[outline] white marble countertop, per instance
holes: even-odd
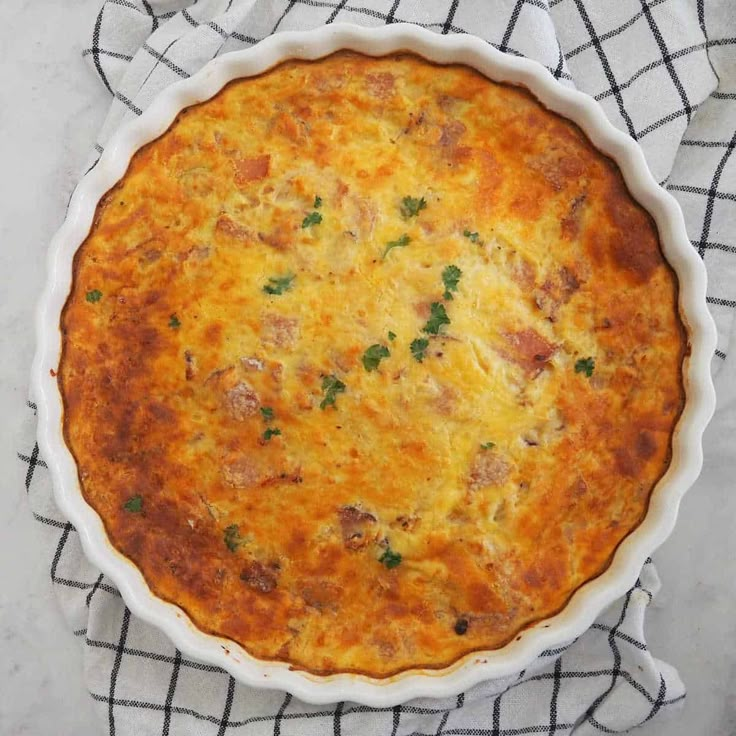
[[[16,458],[18,428],[26,417],[27,378],[32,355],[32,312],[44,278],[44,257],[48,241],[63,219],[65,207],[107,109],[108,97],[81,59],[81,48],[101,0],[77,0],[73,4],[51,0],[2,0],[0,35],[0,71],[3,83],[0,111],[0,160],[6,174],[0,180],[0,416],[0,477],[3,485],[0,509],[0,735],[51,734],[85,736],[106,733],[105,725],[97,719],[84,686],[81,648],[67,628],[52,593],[48,572],[24,492],[25,465]],[[718,380],[722,402],[730,394],[732,409],[715,420],[706,437],[706,473],[684,501],[677,530],[655,556],[664,587],[648,615],[648,639],[655,655],[677,666],[689,690],[681,711],[640,728],[641,736],[735,736],[736,727],[736,536],[733,532],[736,513],[736,370],[729,364]]]

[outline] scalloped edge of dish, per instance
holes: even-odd
[[[84,177],[73,194],[64,223],[51,241],[47,263],[47,282],[36,313],[37,348],[32,370],[32,385],[38,409],[38,445],[51,472],[56,502],[78,531],[86,557],[115,583],[133,614],[162,630],[185,655],[223,668],[238,681],[257,688],[284,689],[304,701],[315,704],[349,700],[372,706],[390,707],[417,697],[451,697],[482,681],[510,676],[525,668],[544,651],[578,638],[605,608],[625,593],[635,582],[645,560],[672,532],[682,497],[702,468],[702,435],[715,409],[715,395],[709,366],[716,346],[716,328],[706,305],[706,269],[688,239],[681,210],[675,200],[654,181],[638,145],[609,122],[602,109],[591,97],[563,86],[539,63],[501,53],[479,38],[465,35],[443,36],[406,23],[374,28],[338,24],[304,32],[284,32],[271,36],[251,48],[217,57],[192,76],[163,90],[141,116],[123,126],[110,141],[95,168]],[[688,332],[690,355],[684,360],[685,406],[672,438],[672,462],[654,490],[643,522],[620,543],[609,568],[577,590],[562,611],[525,629],[511,642],[498,650],[470,653],[443,670],[413,669],[382,679],[347,673],[322,676],[291,668],[288,663],[258,660],[233,641],[207,634],[196,628],[181,609],[154,596],[137,567],[110,545],[102,520],[82,496],[74,460],[64,440],[62,425],[63,405],[55,374],[61,351],[60,315],[71,286],[73,256],[89,232],[99,199],[123,176],[135,151],[164,132],[183,108],[210,98],[232,79],[256,75],[288,59],[317,59],[345,48],[376,57],[406,50],[438,63],[459,63],[469,65],[491,79],[526,86],[545,106],[578,124],[598,149],[616,161],[634,198],[654,216],[665,256],[679,278],[679,308]]]

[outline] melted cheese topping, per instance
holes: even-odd
[[[653,221],[631,198],[615,165],[596,151],[576,126],[547,111],[523,89],[496,84],[464,66],[438,67],[410,55],[376,59],[341,53],[319,62],[288,62],[259,77],[232,83],[213,99],[183,112],[167,133],[136,154],[126,175],[101,204],[92,231],[76,256],[74,285],[63,315],[64,347],[60,371],[68,443],[77,459],[83,493],[102,517],[114,546],[135,562],[156,594],[183,607],[201,629],[237,640],[257,658],[282,659],[313,672],[358,671],[378,677],[413,667],[442,667],[472,650],[501,647],[528,625],[559,610],[577,588],[606,568],[617,545],[643,518],[652,488],[669,464],[671,435],[683,401],[681,366],[686,342],[678,315],[676,280],[661,254]]]

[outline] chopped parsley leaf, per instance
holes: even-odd
[[[398,566],[402,561],[402,556],[400,553],[392,551],[389,545],[381,556],[378,561],[384,565],[388,569],[392,569]]]
[[[426,324],[422,329],[424,333],[435,335],[439,334],[440,329],[443,325],[447,325],[451,322],[446,312],[444,305],[438,302],[433,302],[430,307],[431,311],[430,317]]]
[[[424,197],[418,198],[407,196],[402,199],[400,210],[403,217],[407,219],[418,216],[420,211],[426,208],[427,204]]]
[[[274,436],[279,436],[282,434],[280,429],[276,428],[269,428],[262,434],[262,439],[267,442]]]
[[[411,238],[407,234],[403,234],[398,240],[387,242],[382,258],[386,258],[387,254],[394,248],[399,247],[405,247],[411,242]]]
[[[96,303],[100,300],[102,296],[102,292],[98,289],[94,289],[86,292],[86,301],[92,303]]]
[[[390,356],[390,351],[385,345],[375,344],[369,347],[364,353],[362,359],[363,364],[366,371],[370,372],[377,369],[381,360]]]
[[[315,196],[314,204],[313,205],[314,209],[318,209],[322,206],[323,201],[321,197],[317,195],[318,196]]]
[[[233,524],[226,527],[224,531],[224,543],[231,552],[235,552],[243,542],[243,540],[240,534],[238,526]]]
[[[346,388],[345,384],[333,375],[328,375],[323,377],[322,384],[322,389],[325,393],[324,397],[320,404],[320,408],[323,410],[328,406],[332,405],[334,406],[336,402],[336,397],[338,393],[344,393]]]
[[[293,274],[289,274],[281,277],[270,277],[267,284],[262,287],[262,290],[269,295],[282,295],[285,291],[289,291],[295,278]]]
[[[322,221],[322,216],[319,212],[313,211],[303,218],[301,228],[305,229],[313,225],[320,224]]]
[[[447,300],[453,300],[452,292],[457,292],[458,283],[461,276],[462,272],[456,265],[449,265],[442,271],[442,280],[445,287],[444,298]]]
[[[168,326],[173,329],[178,329],[181,325],[181,323],[176,314],[172,314],[169,321]]]
[[[393,331],[389,331],[388,334],[388,338],[390,341],[394,341],[396,339],[396,335]]]
[[[489,450],[494,448],[496,443],[488,441],[490,442],[483,443],[480,445],[481,449],[485,450]]]
[[[262,416],[264,420],[268,422],[274,418],[274,410],[270,407],[261,407],[260,410]]]
[[[577,360],[575,364],[575,373],[584,373],[588,378],[592,376],[595,366],[595,361],[591,356],[586,358]]]
[[[143,506],[143,498],[139,495],[135,495],[126,501],[123,506],[124,510],[133,513],[141,513]]]
[[[429,345],[429,340],[424,338],[419,338],[412,341],[410,345],[410,350],[416,361],[421,363],[426,356],[424,356]]]
[[[479,243],[479,232],[472,232],[468,229],[464,229],[463,235],[474,243]]]

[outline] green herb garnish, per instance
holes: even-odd
[[[269,428],[262,434],[262,439],[267,442],[274,436],[279,436],[282,434],[280,429],[276,428]]]
[[[447,300],[453,300],[452,292],[457,292],[458,283],[461,276],[462,272],[456,265],[449,265],[442,271],[442,280],[445,287],[444,298]]]
[[[267,284],[262,287],[262,290],[269,295],[282,295],[285,291],[289,291],[296,276],[290,274],[282,277],[270,277]]]
[[[86,301],[92,303],[96,303],[100,300],[102,296],[102,292],[98,289],[94,289],[86,292]]]
[[[463,235],[474,243],[479,243],[479,232],[472,232],[466,228],[463,232]]]
[[[421,363],[426,356],[424,356],[429,345],[429,340],[424,338],[416,338],[410,345],[410,350],[416,361]]]
[[[394,332],[390,331],[388,333],[388,338],[390,341],[394,341],[396,339],[396,335]]]
[[[274,410],[270,407],[261,407],[260,410],[262,416],[265,421],[271,421],[274,417]]]
[[[362,360],[365,370],[369,372],[377,369],[381,360],[390,356],[390,351],[385,345],[375,344],[369,347],[365,352],[362,358]]]
[[[169,321],[168,326],[173,329],[178,329],[181,325],[181,323],[176,314],[172,314]]]
[[[430,307],[431,312],[430,317],[426,324],[422,329],[424,333],[435,335],[439,334],[440,329],[443,325],[447,325],[451,322],[446,312],[444,305],[438,302],[433,302]]]
[[[426,208],[427,204],[424,197],[418,198],[407,196],[402,199],[400,210],[403,217],[407,219],[418,216],[420,211]]]
[[[595,365],[595,361],[591,356],[586,358],[577,360],[575,364],[575,373],[584,373],[587,377],[591,377],[594,371]]]
[[[240,534],[238,525],[232,524],[225,528],[224,533],[224,540],[225,544],[230,551],[234,553],[243,542],[243,540]]]
[[[323,376],[322,385],[322,389],[325,393],[324,397],[320,404],[320,407],[323,411],[327,406],[335,405],[337,393],[344,393],[346,388],[345,384],[333,375]]]
[[[139,495],[135,495],[126,501],[123,506],[124,510],[133,513],[141,513],[143,506],[143,498]]]
[[[321,197],[317,195],[318,196],[315,196],[314,204],[313,205],[314,209],[318,209],[322,206],[323,201]]]
[[[402,561],[402,554],[393,551],[388,546],[381,556],[378,561],[383,564],[388,569],[392,569],[398,566]]]
[[[495,443],[491,442],[488,442],[480,444],[481,449],[485,450],[489,450],[494,448],[495,447]]]
[[[313,225],[320,224],[322,221],[322,216],[319,212],[313,211],[303,218],[301,228],[305,229]]]
[[[401,247],[405,247],[411,242],[411,238],[407,234],[403,234],[400,238],[394,241],[389,241],[386,245],[382,258],[385,259],[388,253],[394,248]]]

